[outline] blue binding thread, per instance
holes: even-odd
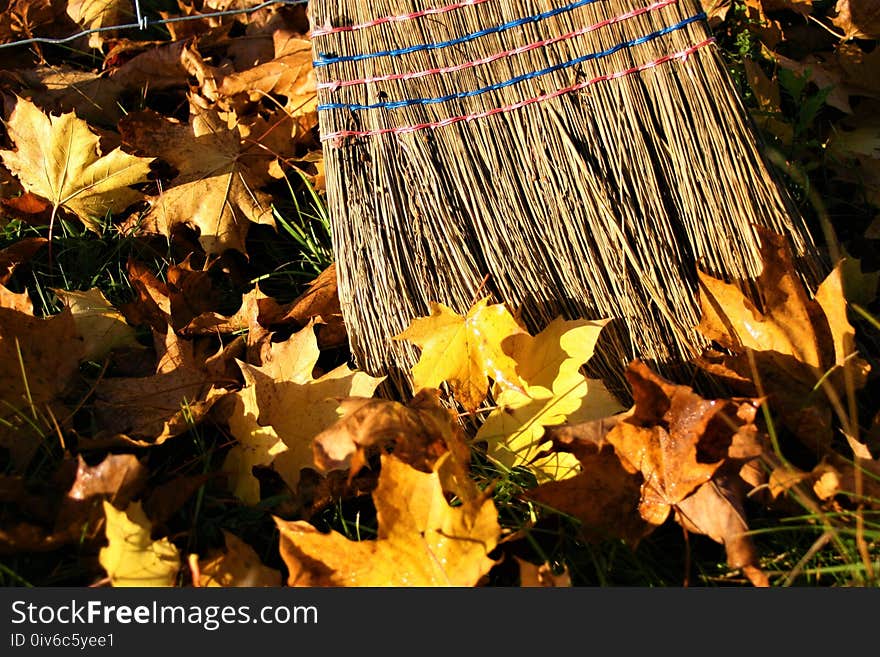
[[[682,28],[692,23],[706,18],[706,14],[702,12],[685,19],[676,24],[661,29],[640,37],[618,44],[600,52],[592,53],[533,72],[522,75],[478,89],[460,92],[439,97],[396,100],[365,105],[361,104],[331,103],[318,105],[317,109],[321,111],[339,109],[347,109],[353,111],[377,109],[397,109],[417,105],[428,105],[475,96],[499,89],[574,66],[589,60],[607,57],[620,50],[645,43]]]
[[[399,49],[354,55],[336,56],[327,56],[323,53],[319,53],[318,57],[313,63],[313,67],[321,67],[335,63],[356,61],[387,56],[397,56],[425,50],[433,50],[461,44],[488,35],[505,31],[520,26],[569,12],[575,9],[592,3],[599,0],[579,0],[576,2],[538,14],[522,18],[497,26],[486,29],[443,42],[421,44]]]

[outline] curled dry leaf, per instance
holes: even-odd
[[[519,558],[515,557],[519,567],[521,587],[572,587],[571,578],[567,568],[564,568],[561,573],[554,573],[553,569],[549,563],[540,564],[534,564]]]
[[[38,237],[29,237],[18,241],[1,250],[0,251],[0,285],[6,286],[18,266],[26,262],[31,258],[49,242],[46,238]]]
[[[447,502],[438,472],[424,473],[409,466],[391,455],[383,455],[378,486],[372,495],[377,512],[378,534],[375,540],[353,541],[334,531],[324,535],[307,522],[275,520],[281,534],[280,551],[289,572],[288,585],[293,586],[475,586],[496,562],[489,555],[497,544],[501,531],[497,518],[497,510],[490,496],[484,495],[453,507]]]
[[[139,502],[133,502],[128,505],[126,510],[119,510],[105,500],[103,504],[106,521],[105,529],[108,545],[100,550],[99,561],[110,579],[111,585],[115,587],[170,587],[174,586],[181,563],[179,551],[166,537],[156,541],[151,540],[151,525]]]
[[[444,381],[449,384],[457,401],[468,411],[475,411],[487,396],[490,377],[499,389],[513,388],[525,393],[524,383],[516,370],[516,363],[504,350],[501,343],[513,336],[527,333],[516,321],[503,304],[488,305],[487,297],[474,304],[465,316],[459,315],[443,304],[431,303],[431,316],[414,319],[406,330],[391,339],[410,341],[421,348],[421,356],[411,371],[415,389],[438,388]]]
[[[743,508],[746,492],[744,483],[736,476],[717,475],[710,481],[702,485],[692,494],[677,504],[675,508],[675,519],[685,530],[707,536],[725,547],[728,564],[732,569],[740,569],[754,586],[769,587],[769,579],[761,568],[758,552],[750,535]]]
[[[256,552],[252,547],[230,532],[223,530],[226,549],[217,551],[199,562],[200,579],[198,584],[203,587],[277,587],[282,585],[282,573],[277,570],[264,565]]]
[[[321,322],[316,328],[319,348],[326,349],[347,345],[347,334],[343,321],[337,287],[336,263],[332,263],[313,280],[302,294],[288,304],[280,305],[270,297],[263,297],[258,300],[260,324],[265,327],[290,324],[294,324],[301,327],[307,325],[310,320],[320,318]]]
[[[229,97],[244,94],[253,102],[258,102],[272,95],[286,97],[284,109],[286,116],[293,121],[293,130],[288,129],[286,136],[288,141],[302,140],[317,124],[317,91],[315,74],[312,64],[312,43],[293,32],[284,28],[273,31],[274,59],[232,74],[223,78],[218,89],[219,95]]]
[[[394,453],[396,457],[416,469],[431,472],[438,459],[443,455],[452,452],[451,458],[457,461],[465,471],[470,459],[470,452],[463,429],[455,414],[441,404],[437,389],[423,389],[407,404],[381,399],[349,398],[340,403],[342,416],[336,423],[316,436],[314,440],[314,464],[321,471],[350,470],[350,477],[355,476],[368,459],[369,455],[381,450]]]
[[[171,330],[164,336],[166,351],[160,359],[154,376],[107,378],[100,380],[95,389],[95,412],[99,428],[93,439],[99,443],[120,434],[134,444],[146,446],[159,444],[186,431],[205,416],[215,402],[227,393],[227,388],[238,382],[226,373],[227,367],[243,346],[242,341],[234,341],[213,354],[200,353],[192,342],[181,339]]]
[[[48,482],[42,482],[39,496],[29,490],[23,477],[0,476],[0,501],[12,506],[4,511],[3,527],[0,531],[0,554],[19,554],[48,552],[73,544],[91,547],[102,537],[104,511],[101,502],[106,499],[123,506],[142,491],[148,472],[132,454],[107,455],[100,463],[90,467],[82,457],[65,460]]]
[[[831,20],[835,25],[843,30],[847,39],[880,39],[880,7],[875,0],[837,0],[836,9],[836,16]]]

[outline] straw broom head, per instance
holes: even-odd
[[[538,331],[559,314],[569,318],[611,318],[602,353],[590,367],[616,390],[623,390],[622,365],[637,356],[668,374],[706,345],[697,332],[696,267],[734,281],[756,276],[760,269],[756,224],[788,236],[806,280],[817,281],[822,267],[807,226],[761,156],[758,138],[731,83],[695,0],[469,0],[443,5],[441,0],[318,1],[310,3],[326,169],[326,184],[342,307],[356,364],[374,375],[388,374],[391,385],[403,396],[411,394],[409,372],[418,355],[408,343],[389,340],[436,301],[465,313],[480,288],[519,311],[529,330]]]

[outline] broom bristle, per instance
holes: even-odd
[[[664,368],[691,359],[706,343],[694,330],[699,318],[695,285],[697,265],[713,275],[742,281],[761,271],[755,223],[787,236],[808,280],[816,280],[823,267],[805,222],[762,158],[755,133],[694,0],[470,0],[443,6],[441,2],[322,0],[310,3],[320,107],[320,129],[325,142],[326,183],[342,308],[356,364],[373,375],[385,374],[403,396],[411,395],[409,371],[419,355],[408,343],[388,340],[437,301],[465,313],[479,290],[521,312],[526,326],[535,333],[559,314],[569,318],[613,318],[596,371],[615,389],[623,388],[622,369],[635,356]]]

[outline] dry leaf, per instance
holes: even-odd
[[[489,457],[508,468],[524,466],[534,471],[540,481],[562,479],[577,474],[578,460],[570,453],[556,452],[544,455],[551,443],[545,435],[545,428],[566,422],[575,423],[610,416],[622,410],[620,404],[599,380],[589,380],[579,370],[592,356],[601,330],[607,322],[582,320],[565,321],[560,318],[553,321],[535,337],[525,334],[516,335],[506,343],[506,351],[515,361],[517,371],[526,386],[524,392],[512,388],[502,389],[495,399],[497,408],[490,413],[476,434],[476,440],[487,440]]]
[[[147,481],[148,471],[133,454],[108,454],[101,462],[94,466],[89,466],[81,456],[77,456],[77,467],[75,479],[66,496],[61,502],[55,524],[55,531],[68,530],[74,539],[89,538],[98,525],[98,520],[104,518],[104,511],[99,501],[106,500],[124,508],[143,488]]]
[[[589,542],[600,542],[617,538],[624,540],[630,547],[635,548],[641,540],[655,528],[638,514],[643,480],[640,475],[623,466],[619,457],[610,444],[601,445],[591,442],[582,442],[577,449],[577,455],[582,471],[573,477],[560,481],[550,481],[524,493],[527,498],[578,519],[581,524],[581,535]]]
[[[488,296],[474,304],[464,317],[441,303],[431,303],[431,316],[413,320],[408,328],[392,339],[409,341],[422,348],[419,360],[412,370],[415,389],[440,387],[443,382],[448,382],[457,401],[468,411],[473,411],[486,399],[490,377],[500,389],[514,388],[524,393],[524,384],[516,370],[516,362],[503,350],[502,343],[509,338],[526,332],[516,321],[503,304],[488,305]]]
[[[324,349],[329,349],[347,344],[347,334],[343,321],[337,287],[336,264],[332,263],[311,282],[303,293],[291,302],[282,306],[270,297],[264,297],[258,300],[260,324],[266,327],[293,323],[301,327],[306,325],[311,319],[320,318],[322,323],[317,325],[318,346]]]
[[[67,15],[84,30],[100,30],[104,28],[128,24],[128,18],[131,14],[131,6],[128,0],[67,0]],[[90,34],[88,42],[90,48],[100,49],[107,34],[106,30]]]
[[[218,92],[221,96],[233,96],[245,93],[252,102],[261,102],[264,98],[281,96],[287,99],[284,108],[286,117],[292,120],[295,128],[287,131],[286,137],[288,141],[300,140],[317,125],[317,91],[315,75],[312,64],[312,43],[291,31],[283,28],[273,31],[274,59],[224,77],[219,85]]]
[[[494,503],[489,496],[467,501],[454,508],[446,501],[438,472],[425,474],[388,455],[382,455],[379,482],[373,496],[377,512],[378,534],[376,540],[352,541],[337,532],[322,534],[307,522],[275,520],[281,534],[280,551],[289,571],[288,586],[475,586],[496,562],[489,555],[497,544],[501,532]]]
[[[157,444],[186,431],[205,416],[215,402],[226,394],[226,387],[237,384],[237,380],[225,374],[226,364],[231,363],[243,343],[239,341],[231,343],[214,354],[198,353],[192,342],[183,340],[170,330],[164,338],[166,350],[156,367],[156,374],[146,377],[103,378],[95,388],[95,411],[99,426],[94,439],[106,438],[115,434],[125,435],[137,444],[148,445]]]
[[[108,545],[100,550],[99,561],[109,577],[112,587],[173,587],[181,564],[179,551],[166,537],[155,542],[150,537],[151,525],[139,502],[131,502],[125,511],[118,510],[111,504],[105,500],[103,504],[106,521],[105,529]]]
[[[91,230],[98,232],[105,215],[120,212],[143,198],[142,194],[129,186],[147,181],[151,159],[130,155],[117,148],[106,154],[102,154],[98,136],[72,112],[56,116],[45,114],[30,101],[18,98],[6,125],[9,135],[17,148],[13,151],[0,151],[0,157],[8,168],[16,175],[27,190],[48,200],[56,211],[62,207],[74,214]]]
[[[737,386],[743,394],[757,395],[756,387],[742,388],[742,382],[754,379],[755,367],[771,404],[783,421],[811,449],[826,450],[830,444],[831,411],[827,393],[844,396],[843,367],[849,367],[857,390],[865,384],[869,367],[863,359],[854,356],[854,330],[846,316],[846,302],[843,293],[840,264],[824,279],[812,300],[798,276],[785,237],[760,229],[763,268],[755,283],[761,297],[760,308],[735,286],[700,273],[700,301],[702,315],[698,331],[734,353],[714,361],[704,358],[697,361],[700,366]]]
[[[226,551],[219,551],[208,558],[199,562],[200,579],[198,584],[203,587],[277,587],[282,585],[282,575],[280,571],[265,566],[252,547],[230,532],[223,530],[226,547]]]
[[[29,237],[18,241],[1,250],[0,251],[0,285],[6,286],[16,269],[16,268],[30,259],[49,241],[45,238],[39,237]]]
[[[174,166],[178,173],[170,185],[164,188],[160,196],[151,200],[151,209],[141,222],[145,229],[169,236],[177,224],[186,224],[199,231],[199,242],[207,254],[220,254],[229,249],[245,253],[245,239],[251,223],[274,225],[271,209],[271,199],[259,189],[268,179],[268,165],[272,158],[264,153],[255,140],[243,140],[238,127],[230,128],[216,111],[196,110],[188,125],[176,122],[151,111],[131,113],[119,123],[124,142],[142,152],[157,156]]]
[[[79,363],[83,353],[83,342],[77,333],[75,322],[69,308],[48,318],[38,318],[33,315],[33,308],[27,293],[15,294],[0,285],[0,446],[9,449],[14,467],[19,470],[26,466],[53,425],[47,414],[49,410],[62,422],[66,414],[60,398],[78,375]]]
[[[54,293],[61,299],[72,314],[76,330],[83,343],[82,359],[100,362],[114,350],[124,348],[144,348],[137,340],[134,328],[128,325],[123,315],[114,308],[97,287],[86,291],[67,291],[53,288]]]
[[[874,0],[838,0],[835,9],[837,15],[831,20],[835,25],[843,30],[846,38],[851,39],[855,38],[862,39],[880,39],[880,5]]]
[[[660,525],[667,519],[670,510],[710,479],[726,458],[735,436],[743,428],[751,432],[751,420],[754,416],[754,405],[746,403],[747,411],[742,413],[739,404],[726,400],[708,400],[697,395],[691,388],[665,381],[637,360],[628,367],[625,374],[632,387],[635,404],[632,415],[618,422],[606,437],[628,470],[642,473],[643,480],[639,510],[642,517],[651,524]]]
[[[398,402],[382,399],[350,398],[342,401],[339,409],[342,416],[335,424],[318,434],[314,440],[314,465],[322,472],[351,469],[350,477],[355,476],[368,459],[368,455],[379,449],[386,453],[393,452],[396,457],[409,465],[423,471],[431,472],[439,457],[451,451],[466,470],[470,457],[470,452],[463,429],[455,414],[441,404],[438,391],[434,389],[423,389],[405,405]]]
[[[252,472],[254,466],[269,466],[277,454],[288,449],[272,427],[259,424],[259,406],[256,395],[256,386],[248,385],[241,390],[230,394],[232,406],[227,419],[230,434],[236,439],[236,443],[228,452],[221,470],[227,473],[231,492],[246,504],[255,505],[260,502],[260,491],[259,482]]]
[[[554,573],[551,565],[547,563],[539,564],[534,564],[519,558],[515,557],[519,567],[521,587],[572,587],[571,578],[567,568],[564,568],[562,573],[558,574]]]
[[[271,344],[262,367],[239,363],[248,385],[255,387],[255,398],[259,409],[258,424],[271,427],[287,448],[274,455],[273,466],[292,490],[296,490],[302,468],[314,467],[313,440],[320,432],[334,424],[339,417],[338,409],[341,400],[350,397],[371,397],[382,380],[350,368],[344,364],[315,378],[314,373],[319,355],[314,320],[284,342]]]
[[[749,529],[745,517],[743,502],[746,496],[743,482],[736,477],[717,476],[712,480],[704,484],[675,507],[675,518],[680,525],[689,531],[708,536],[725,547],[728,564],[732,569],[740,569],[755,586],[766,587],[770,585],[767,576],[760,568],[760,560],[754,543],[748,533]]]

